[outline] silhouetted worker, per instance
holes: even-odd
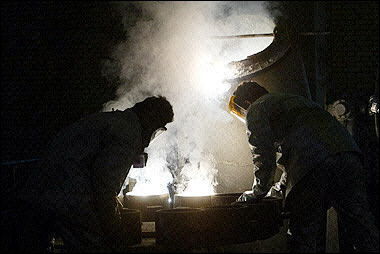
[[[66,249],[73,252],[116,252],[123,251],[128,236],[123,232],[116,198],[125,179],[136,157],[140,155],[149,144],[153,133],[173,120],[173,112],[171,104],[163,96],[148,98],[123,111],[117,111],[97,113],[84,118],[61,131],[47,149],[47,154],[41,162],[37,172],[32,172],[26,184],[20,191],[18,199],[25,204],[23,208],[8,216],[8,225],[13,221],[15,227],[13,233],[18,234],[11,251],[45,251],[50,239],[48,233],[55,232],[62,238]],[[9,244],[4,238],[1,243]],[[2,227],[2,231],[8,230]],[[8,234],[12,234],[9,228]]]
[[[375,220],[369,209],[365,185],[365,178],[367,174],[363,169],[361,161],[361,152],[346,128],[342,125],[330,114],[316,103],[302,96],[280,93],[270,93],[263,87],[251,81],[240,84],[235,93],[235,103],[241,107],[244,115],[247,129],[248,139],[253,157],[255,177],[252,190],[244,193],[239,197],[238,201],[245,202],[262,199],[268,192],[274,183],[274,174],[277,167],[276,162],[276,152],[280,152],[281,156],[277,163],[284,166],[286,176],[285,189],[285,211],[290,212],[289,227],[289,252],[317,252],[323,249],[324,243],[318,242],[326,223],[325,218],[328,208],[334,207],[342,224],[345,234],[351,236],[351,242],[352,250],[364,252],[379,252],[379,235]]]

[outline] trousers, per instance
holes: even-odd
[[[298,253],[303,252],[312,253],[325,252],[326,220],[327,210],[332,207],[337,211],[339,223],[339,241],[349,248],[344,251],[353,252],[379,252],[379,234],[378,225],[375,224],[375,216],[370,212],[367,196],[365,180],[366,180],[366,174],[363,169],[359,155],[354,152],[343,152],[332,156],[327,157],[319,166],[312,170],[296,184],[288,195],[285,202],[285,211],[289,213],[288,245],[289,251]]]

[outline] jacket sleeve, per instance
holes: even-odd
[[[268,117],[267,112],[258,105],[254,108],[250,109],[247,115],[247,130],[248,140],[253,157],[254,169],[254,177],[255,177],[252,189],[255,196],[265,196],[273,184],[275,171],[277,167],[276,162],[276,150],[274,137]]]

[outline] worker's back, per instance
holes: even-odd
[[[279,163],[285,165],[288,174],[287,179],[287,194],[292,186],[314,166],[321,162],[325,158],[330,155],[345,151],[355,151],[360,152],[359,148],[345,127],[338,122],[334,117],[316,103],[301,96],[289,94],[277,93],[268,93],[257,100],[248,108],[247,121],[248,127],[252,122],[256,126],[260,126],[257,122],[264,121],[259,118],[266,117],[269,125],[262,124],[261,128],[268,128],[273,135],[274,141],[281,146],[282,157],[280,158]]]

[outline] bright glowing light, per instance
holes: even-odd
[[[179,194],[179,196],[190,197],[208,196],[216,194],[214,193],[216,192],[211,192],[207,193],[199,191],[200,192],[186,192]]]
[[[213,61],[212,62],[204,61],[199,63],[199,65],[196,71],[198,79],[197,87],[201,95],[208,97],[219,97],[225,93],[230,88],[230,84],[224,81],[232,75],[231,70],[228,69],[226,63],[224,63]],[[200,57],[199,59],[204,59]]]
[[[173,179],[171,175],[168,171],[166,167],[166,161],[162,158],[156,153],[151,153],[148,148],[147,152],[149,155],[148,159],[147,164],[144,168],[133,168],[132,166],[126,179],[123,187],[125,188],[129,183],[130,179],[136,180],[135,184],[129,194],[138,196],[159,195],[168,194],[168,190],[167,186]],[[152,144],[152,147],[159,145],[160,140],[158,138],[157,143]]]
[[[116,74],[124,83],[117,91],[119,98],[106,104],[107,111],[113,108],[126,108],[146,96],[145,92],[165,95],[171,103],[175,112],[174,121],[166,133],[145,150],[149,155],[146,167],[139,169],[131,169],[127,177],[137,181],[129,194],[143,196],[168,194],[167,184],[173,182],[173,175],[168,171],[173,170],[172,163],[178,162],[175,173],[177,178],[176,187],[177,194],[192,196],[212,195],[217,184],[216,178],[218,171],[212,154],[206,157],[203,153],[208,153],[208,146],[219,146],[219,141],[215,144],[210,134],[217,136],[222,130],[222,124],[228,124],[230,118],[225,108],[225,95],[231,89],[231,84],[225,81],[235,78],[234,73],[228,66],[229,62],[242,60],[266,48],[274,38],[227,39],[227,40],[212,39],[211,35],[232,35],[262,33],[271,33],[275,25],[267,16],[260,3],[253,1],[243,5],[255,11],[240,11],[240,4],[236,5],[233,1],[221,4],[230,4],[228,17],[213,19],[214,10],[220,10],[220,2],[167,2],[143,1],[142,6],[153,19],[148,22],[138,20],[135,27],[127,27],[131,35],[127,44],[120,45],[114,53],[121,66],[106,65],[107,74],[112,77]],[[165,141],[165,135],[172,135],[171,142]],[[183,157],[188,161],[184,166],[181,162]],[[221,123],[217,128],[212,123]]]
[[[204,179],[194,176],[188,183],[188,184],[185,190],[181,193],[179,194],[182,196],[206,196],[215,194],[213,186],[210,183],[210,182]]]
[[[181,172],[186,178],[183,183],[182,187],[177,189],[178,194],[182,195],[191,196],[200,196],[211,195],[215,193],[214,189],[217,184],[216,178],[217,170],[215,166],[215,161],[213,161],[213,157],[210,155],[203,154],[203,160],[197,166],[189,164],[187,164],[183,167]]]
[[[148,185],[144,185],[140,184],[137,186],[141,187],[135,190],[134,188],[131,192],[129,192],[125,195],[142,196],[161,195],[169,194],[167,193],[169,192],[159,192],[153,189],[148,189],[151,187]]]

